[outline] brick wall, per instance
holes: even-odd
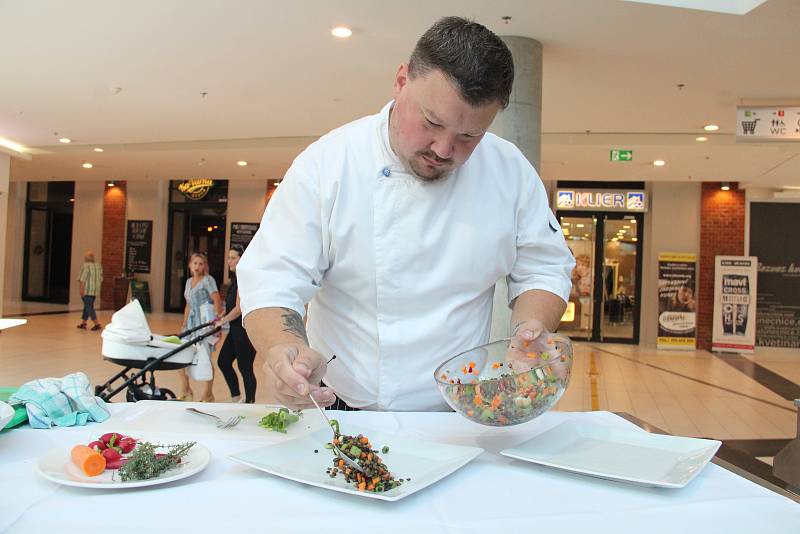
[[[699,349],[710,350],[712,335],[714,291],[715,255],[744,255],[745,209],[745,190],[738,190],[738,183],[731,182],[729,191],[722,191],[720,182],[706,182],[702,184],[701,203],[700,254],[697,315],[698,335],[697,343]]]
[[[102,264],[104,275],[104,281],[102,285],[100,304],[100,309],[114,309],[114,292],[116,279],[123,274],[125,234],[126,228],[126,201],[127,197],[126,182],[115,181],[115,187],[106,187],[103,197],[102,246]]]

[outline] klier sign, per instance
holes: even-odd
[[[759,142],[768,141],[800,141],[800,107],[751,107],[741,106],[737,108],[736,126],[737,130],[736,141],[755,141]]]
[[[624,211],[643,212],[647,211],[646,195],[645,191],[639,190],[634,191],[612,190],[565,189],[558,188],[556,192],[555,203],[555,209],[560,210],[609,211]]]

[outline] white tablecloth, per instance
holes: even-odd
[[[679,490],[648,488],[591,478],[506,458],[496,452],[522,442],[568,419],[582,419],[629,427],[634,425],[608,412],[574,413],[551,412],[530,423],[506,429],[483,428],[452,413],[336,413],[336,417],[343,423],[435,441],[480,446],[488,451],[445,479],[398,502],[383,502],[294,483],[232,462],[226,456],[258,447],[254,442],[202,438],[202,443],[212,451],[212,462],[204,472],[180,482],[148,488],[124,490],[93,490],[60,486],[40,478],[33,469],[36,460],[54,447],[65,447],[81,441],[77,438],[113,427],[115,418],[132,405],[114,404],[115,417],[100,427],[41,430],[19,428],[0,433],[0,532],[20,533],[189,531],[204,532],[268,531],[273,532],[399,532],[414,534],[431,532],[588,533],[771,533],[800,533],[800,505],[711,463],[687,486]]]

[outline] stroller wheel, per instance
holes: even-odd
[[[160,400],[175,400],[176,396],[173,391],[167,388],[160,388],[161,395],[162,399]]]

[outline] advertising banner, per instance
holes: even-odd
[[[756,315],[757,273],[758,259],[754,257],[716,256],[712,350],[723,352],[752,353],[755,345]]]
[[[758,291],[756,305],[757,314],[756,329],[756,346],[770,347],[800,348],[800,241],[795,233],[787,229],[800,227],[800,203],[752,202],[750,206],[750,227],[749,252],[758,258]]]
[[[696,346],[696,303],[695,299],[696,285],[696,255],[687,253],[659,253],[659,274],[658,293],[659,305],[657,349],[694,350]]]

